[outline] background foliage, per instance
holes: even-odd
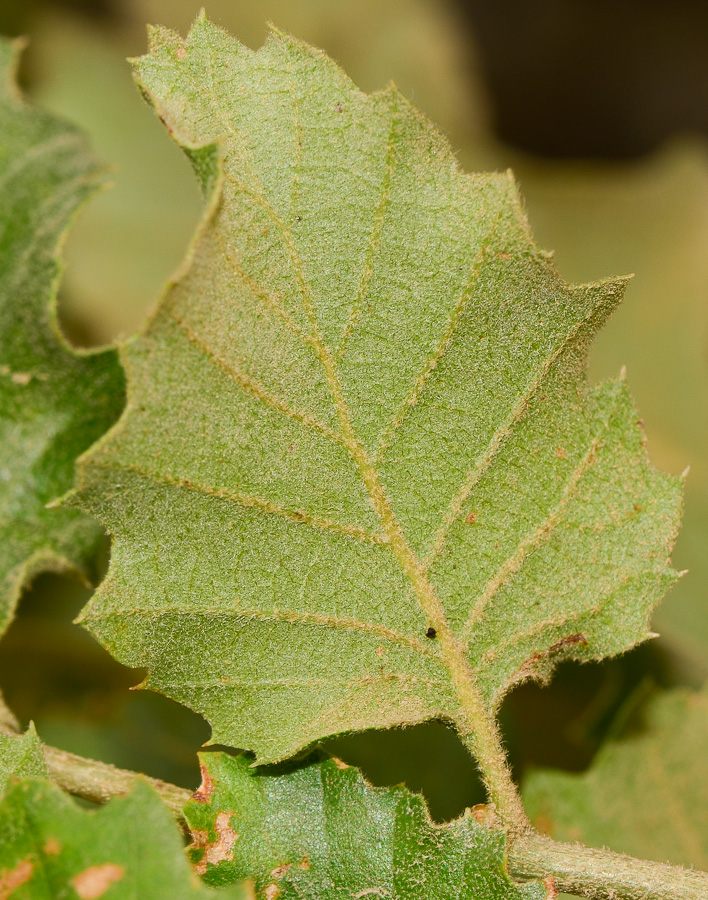
[[[706,52],[689,83],[679,79],[668,48],[684,40],[684,58],[701,60],[699,4],[682,3],[659,19],[627,2],[605,16],[604,29],[620,31],[621,21],[639,22],[631,50],[615,59],[611,84],[591,80],[593,106],[613,112],[593,120],[577,88],[574,115],[562,96],[580,31],[592,31],[586,4],[529,4],[559,45],[571,47],[566,63],[554,56],[553,46],[533,39],[535,20],[521,21],[500,3],[508,22],[502,42],[497,24],[475,4],[417,0],[343,2],[267,0],[212,0],[206,11],[251,46],[261,45],[266,18],[329,51],[365,91],[395,80],[402,91],[447,131],[466,169],[515,168],[538,243],[554,249],[560,275],[575,282],[636,270],[624,304],[594,344],[591,372],[593,380],[615,376],[623,364],[648,434],[651,457],[657,466],[677,475],[690,464],[684,525],[674,556],[675,567],[691,571],[671,592],[654,619],[660,639],[608,664],[563,667],[549,689],[527,686],[511,695],[502,714],[518,775],[538,765],[585,770],[604,737],[629,726],[642,733],[644,703],[657,686],[698,688],[708,676],[708,253],[708,153],[699,114],[679,116],[674,102],[656,102],[657,84],[681,97],[682,108],[705,108]],[[69,336],[83,346],[99,345],[135,329],[181,257],[199,215],[199,197],[187,163],[137,95],[123,57],[144,52],[144,22],[157,21],[184,32],[197,11],[187,0],[107,0],[100,4],[9,3],[0,13],[0,31],[29,34],[32,42],[22,73],[27,90],[50,109],[70,117],[93,136],[97,154],[114,167],[115,188],[92,202],[69,237],[60,315]],[[87,599],[87,591],[71,579],[43,575],[23,600],[20,616],[0,645],[0,687],[24,723],[33,718],[44,741],[192,786],[199,781],[194,753],[209,731],[200,719],[157,695],[125,691],[143,677],[118,665],[70,621]],[[335,742],[338,755],[361,765],[376,783],[405,782],[424,791],[437,818],[449,817],[482,798],[473,767],[454,735],[437,724],[404,731],[352,737]],[[545,104],[518,95],[542,76],[546,59]],[[656,52],[657,34],[666,32],[665,52]],[[641,48],[655,61],[653,70],[643,66]],[[645,95],[624,87],[626,83],[645,85]],[[647,126],[648,106],[661,121]],[[519,114],[534,101],[535,116]],[[519,33],[531,44],[522,54]],[[619,113],[617,92],[627,97]]]

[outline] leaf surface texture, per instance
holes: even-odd
[[[128,408],[116,430],[84,459],[76,503],[103,521],[115,538],[111,570],[83,622],[124,664],[148,668],[147,685],[201,712],[213,725],[213,740],[255,751],[260,762],[281,760],[326,735],[447,718],[469,733],[470,696],[491,715],[513,683],[548,675],[560,658],[595,659],[622,651],[647,637],[650,611],[676,576],[667,561],[679,517],[680,483],[649,466],[636,413],[622,379],[589,389],[584,373],[588,342],[622,297],[622,279],[572,288],[559,280],[547,255],[533,244],[509,175],[464,175],[443,138],[394,88],[366,96],[323,54],[275,31],[260,52],[251,51],[201,17],[185,40],[164,29],[153,30],[150,53],[135,63],[141,88],[191,159],[207,196],[207,209],[187,262],[143,334],[122,351],[131,387]]]
[[[396,900],[527,900],[547,898],[548,889],[539,883],[515,886],[505,873],[505,835],[479,824],[470,813],[442,826],[430,821],[424,800],[403,787],[371,788],[356,769],[331,759],[277,772],[258,773],[247,758],[211,753],[201,755],[203,782],[184,811],[193,836],[190,852],[196,868],[209,884],[224,885],[247,879],[254,884],[257,897],[287,900],[341,900],[353,897],[375,897]]]
[[[6,786],[14,779],[25,777],[46,777],[47,771],[40,741],[32,724],[23,735],[0,734],[0,796],[4,793]]]

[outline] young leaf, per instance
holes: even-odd
[[[588,771],[580,775],[544,770],[533,772],[524,783],[524,795],[529,813],[538,829],[560,840],[572,840],[652,859],[667,859],[673,863],[708,869],[708,689],[699,693],[676,691],[659,696],[649,705],[645,732],[612,742],[602,749]]]
[[[479,824],[470,813],[450,823],[438,825],[431,822],[424,800],[403,787],[371,788],[356,770],[331,759],[277,773],[257,773],[246,758],[217,753],[201,754],[203,782],[184,811],[193,836],[191,855],[196,868],[209,884],[224,885],[251,878],[259,898],[287,900],[335,900],[347,897],[376,897],[406,900],[453,900],[517,900],[548,897],[548,888],[538,883],[514,886],[505,871],[505,835]]]
[[[39,739],[32,723],[27,731],[21,735],[0,734],[0,797],[3,793],[8,783],[13,779],[30,776],[35,777],[46,777],[47,771]]]
[[[203,713],[212,724],[214,741],[254,750],[259,761],[278,761],[330,734],[444,718],[484,745],[492,712],[512,685],[529,677],[547,677],[560,658],[594,659],[620,652],[648,637],[649,612],[675,577],[667,561],[679,517],[680,483],[649,466],[640,425],[623,380],[588,389],[584,369],[588,342],[621,298],[623,281],[566,286],[530,238],[513,182],[507,175],[469,176],[460,171],[445,140],[392,88],[370,97],[361,93],[325,55],[277,32],[255,53],[201,17],[185,41],[166,29],[153,30],[150,54],[136,62],[139,84],[192,161],[211,199],[187,266],[141,337],[122,351],[131,384],[128,409],[114,432],[83,459],[77,505],[95,514],[115,536],[111,571],[83,618],[90,630],[125,664],[148,668],[147,685]]]
[[[35,779],[25,779],[9,787],[0,805],[0,897],[21,896],[30,900],[44,900],[48,897],[77,897],[81,900],[93,900],[106,894],[113,900],[133,900],[139,896],[156,900],[206,900],[220,896],[227,900],[246,900],[246,893],[239,885],[218,893],[203,885],[191,870],[185,858],[179,831],[172,817],[151,788],[139,783],[128,796],[111,800],[106,806],[94,811],[83,809],[53,784]]]
[[[75,458],[114,422],[123,406],[123,377],[115,351],[76,354],[64,343],[57,328],[55,300],[60,268],[57,256],[59,245],[76,210],[97,188],[102,180],[82,136],[70,126],[25,104],[18,95],[13,81],[17,46],[2,40],[0,52],[0,634],[9,621],[22,586],[36,571],[72,567],[87,575],[102,531],[92,520],[72,509],[46,509],[46,504],[72,487]]]

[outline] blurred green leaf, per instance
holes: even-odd
[[[547,770],[535,771],[525,779],[523,794],[529,815],[537,828],[557,839],[581,842],[591,846],[608,848],[643,858],[667,860],[673,863],[708,869],[708,693],[708,688],[699,694],[677,691],[658,696],[649,704],[645,725],[641,732],[606,744],[586,773],[579,775]]]
[[[75,223],[66,245],[67,269],[61,304],[62,315],[76,340],[90,344],[105,343],[135,331],[179,263],[199,215],[199,198],[187,161],[173,143],[163,139],[155,115],[140,101],[126,58],[129,43],[119,28],[114,36],[74,19],[47,16],[33,41],[40,77],[34,95],[42,105],[70,119],[86,130],[101,157],[110,162],[111,188],[98,195]]]
[[[75,896],[84,900],[92,900],[107,894],[114,900],[134,900],[138,897],[154,900],[207,900],[218,897],[228,900],[247,900],[247,893],[239,885],[217,892],[203,885],[191,870],[185,857],[178,828],[171,815],[151,787],[139,783],[128,796],[114,799],[98,810],[84,810],[52,784],[34,779],[25,779],[9,787],[0,805],[0,888],[7,897],[11,895],[32,900]]]
[[[124,394],[123,375],[115,352],[75,353],[64,342],[57,328],[54,303],[59,274],[58,247],[78,207],[93,193],[102,181],[82,135],[70,126],[22,102],[14,82],[17,46],[7,41],[0,43],[0,633],[7,627],[22,588],[38,571],[71,567],[88,576],[95,573],[95,555],[103,533],[93,520],[70,509],[47,509],[47,504],[72,487],[75,458],[110,427],[122,409]]]

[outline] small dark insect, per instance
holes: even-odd
[[[436,631],[433,627],[429,627],[426,632],[426,637],[432,639],[436,637]]]

